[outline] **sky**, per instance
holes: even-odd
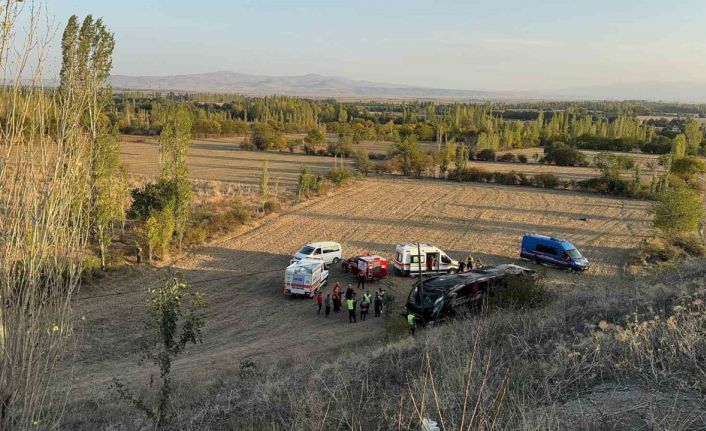
[[[228,0],[49,0],[48,12],[57,27],[58,37],[70,15],[102,17],[116,37],[113,73],[132,75],[167,75],[227,71],[267,75],[300,75],[312,73],[427,87],[503,91],[537,90],[659,81],[706,83],[706,0],[593,0],[589,1],[509,0],[346,1],[330,0],[250,1]],[[58,41],[55,45],[54,65],[59,62]]]

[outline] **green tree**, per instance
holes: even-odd
[[[304,139],[305,142],[315,148],[321,145],[325,142],[325,137],[321,130],[317,128],[311,128],[308,132],[306,137]]]
[[[172,183],[175,189],[173,206],[174,216],[174,231],[177,237],[178,247],[181,251],[183,237],[188,219],[192,194],[191,187],[188,177],[187,154],[191,139],[191,129],[193,117],[183,104],[169,104],[163,112],[163,126],[159,138],[160,145],[161,179]]]
[[[654,215],[654,225],[668,235],[692,232],[696,231],[704,218],[705,212],[701,196],[697,191],[684,187],[661,192],[653,207]]]
[[[367,177],[369,173],[373,166],[373,163],[370,161],[368,152],[363,151],[359,151],[354,153],[353,164],[355,169],[356,169],[363,175]]]
[[[706,163],[700,158],[696,156],[687,156],[673,161],[670,167],[670,172],[687,182],[693,181],[696,176],[706,173]]]
[[[89,167],[91,182],[90,202],[91,214],[91,229],[94,239],[98,244],[102,270],[106,268],[106,255],[112,239],[114,226],[125,219],[125,214],[127,195],[127,179],[120,165],[119,135],[117,129],[112,125],[105,113],[111,102],[112,92],[106,82],[112,68],[112,56],[115,45],[114,37],[108,30],[101,19],[94,21],[91,15],[85,17],[79,29],[78,18],[74,15],[69,20],[62,36],[62,63],[59,92],[66,106],[82,118],[90,142]]]
[[[318,185],[318,181],[317,177],[310,173],[306,167],[302,166],[300,172],[298,179],[298,185],[297,189],[299,197],[307,197],[313,192],[317,191]]]
[[[400,168],[403,174],[407,176],[411,174],[413,169],[413,161],[419,159],[422,154],[416,139],[412,136],[409,136],[394,144],[390,152],[390,155],[399,159],[400,163]]]
[[[698,123],[694,118],[690,118],[685,127],[684,135],[685,135],[687,147],[687,152],[690,154],[695,154],[697,153],[702,141],[703,141],[704,135],[700,128]]]
[[[147,317],[146,321],[147,333],[141,343],[141,352],[143,357],[159,368],[161,383],[158,391],[156,405],[150,406],[148,402],[131,394],[117,378],[113,379],[112,387],[122,399],[126,400],[153,420],[156,428],[161,429],[167,425],[172,393],[172,380],[171,373],[174,360],[184,352],[188,344],[202,343],[202,330],[206,322],[206,314],[207,304],[202,294],[189,292],[189,287],[182,275],[178,274],[166,279],[160,288],[149,289],[150,298],[147,303]]]
[[[457,173],[457,177],[460,182],[463,174],[466,172],[467,162],[469,158],[468,149],[466,145],[460,142],[455,149],[455,162]]]
[[[671,152],[675,160],[686,156],[687,148],[687,142],[685,134],[678,134],[672,142],[672,148]]]

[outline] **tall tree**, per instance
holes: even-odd
[[[684,134],[686,138],[687,150],[689,154],[696,154],[699,148],[704,137],[703,133],[699,126],[698,122],[692,118],[686,123]]]
[[[183,104],[168,104],[163,113],[163,126],[159,138],[160,146],[161,180],[171,182],[175,188],[173,208],[174,214],[174,231],[176,235],[179,249],[181,249],[183,237],[188,219],[191,200],[191,188],[188,178],[187,154],[191,139],[191,128],[193,120],[192,115]]]
[[[685,157],[687,150],[687,142],[686,138],[684,134],[678,134],[674,139],[672,143],[672,148],[671,152],[676,160],[680,158]]]

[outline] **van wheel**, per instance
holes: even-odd
[[[337,264],[342,260],[337,257],[333,259],[333,263],[336,264]]]
[[[458,271],[455,269],[449,269],[448,272],[448,274],[454,274]]]

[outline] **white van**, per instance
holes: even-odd
[[[303,259],[319,259],[324,261],[325,265],[335,264],[341,261],[342,257],[342,249],[340,244],[336,242],[316,242],[307,244],[304,246],[293,256],[292,263]]]
[[[421,272],[426,274],[433,273],[456,273],[458,270],[458,261],[452,259],[442,250],[430,244],[420,244],[419,249],[417,244],[407,243],[409,244],[400,244],[396,246],[394,262],[394,266],[397,272],[406,275],[415,274],[419,274],[421,264]],[[419,259],[421,253],[421,262]]]
[[[285,270],[284,285],[284,292],[286,295],[297,296],[314,297],[316,293],[321,287],[327,283],[329,273],[325,268],[325,264],[319,259],[303,259],[289,265]]]

